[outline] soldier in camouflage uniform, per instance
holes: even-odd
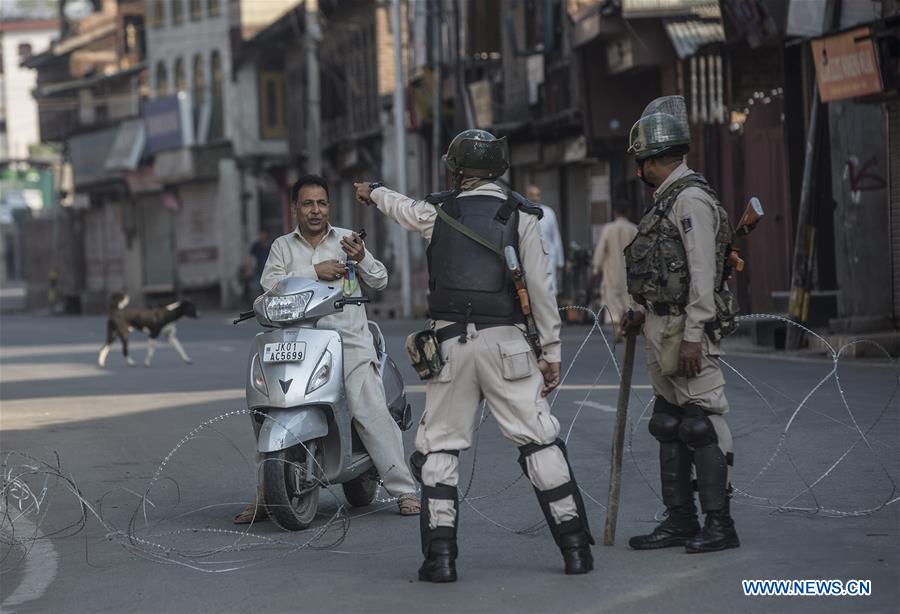
[[[732,438],[724,417],[729,407],[724,390],[725,381],[718,362],[721,338],[734,330],[737,305],[723,278],[725,259],[734,235],[726,213],[706,180],[683,163],[690,141],[683,100],[679,95],[654,99],[631,129],[629,152],[635,155],[641,180],[655,189],[652,203],[640,222],[637,236],[626,250],[628,292],[640,306],[622,320],[622,331],[644,327],[647,363],[656,398],[648,430],[660,443],[661,490],[667,517],[650,534],[632,537],[630,547],[641,550],[683,545],[688,553],[722,550],[740,546],[729,511],[730,469],[733,463]],[[707,518],[702,530],[697,518],[692,484],[692,464],[701,507]]]

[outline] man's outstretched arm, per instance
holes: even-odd
[[[418,233],[429,242],[437,214],[433,205],[424,201],[417,201],[385,187],[379,187],[373,190],[369,190],[369,184],[363,183],[354,183],[357,190],[357,200],[365,204],[374,203],[380,211],[398,223],[404,228]]]

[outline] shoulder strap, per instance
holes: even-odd
[[[538,219],[543,219],[544,213],[540,206],[532,202],[517,192],[511,191],[509,194],[509,201],[513,202],[517,208],[525,212],[538,217]]]
[[[433,205],[439,204],[451,197],[456,197],[462,190],[456,189],[444,191],[432,193],[426,196],[425,201]]]

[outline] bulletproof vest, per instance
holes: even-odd
[[[688,187],[696,187],[707,193],[715,201],[715,211],[718,218],[718,229],[715,242],[716,281],[715,300],[717,316],[715,320],[706,324],[706,331],[715,342],[736,329],[735,317],[738,310],[736,300],[724,280],[724,268],[734,237],[727,213],[720,203],[716,194],[700,174],[693,173],[676,181],[662,193],[644,215],[638,226],[638,235],[625,250],[628,291],[640,305],[664,305],[683,310],[689,300],[690,276],[685,249],[676,225],[671,222],[668,216],[679,195]]]
[[[429,273],[429,314],[432,319],[481,324],[516,324],[524,321],[511,275],[499,255],[477,243],[450,226],[438,216],[435,221],[430,244],[427,250]],[[504,200],[491,196],[474,195],[457,199],[455,193],[443,196],[442,207],[448,214],[503,251],[506,246],[513,246],[518,252],[518,209],[514,200]]]

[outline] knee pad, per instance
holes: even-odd
[[[704,411],[698,407],[691,406],[685,408],[685,414],[678,429],[678,436],[681,441],[692,448],[698,448],[718,443],[718,438],[714,426]]]
[[[458,450],[437,450],[424,454],[417,450],[410,455],[409,460],[410,469],[413,476],[420,484],[423,484],[422,479],[422,470],[429,454],[448,454],[459,457],[460,451]]]
[[[562,536],[583,531],[588,537],[589,543],[593,545],[594,541],[587,522],[587,515],[581,494],[571,470],[565,445],[562,440],[557,440],[549,444],[528,443],[519,447],[520,453],[518,461],[525,475],[530,478],[528,471],[527,458],[538,451],[555,446],[561,450],[568,467],[569,481],[555,488],[545,491],[540,490],[534,486],[538,501],[555,541],[560,546]],[[557,524],[553,517],[550,507],[550,503],[564,499],[569,496],[573,497],[578,516]]]
[[[657,396],[654,407],[653,413],[649,422],[648,428],[652,436],[662,443],[674,442],[679,440],[679,427],[681,420],[681,409],[668,403],[664,398]]]

